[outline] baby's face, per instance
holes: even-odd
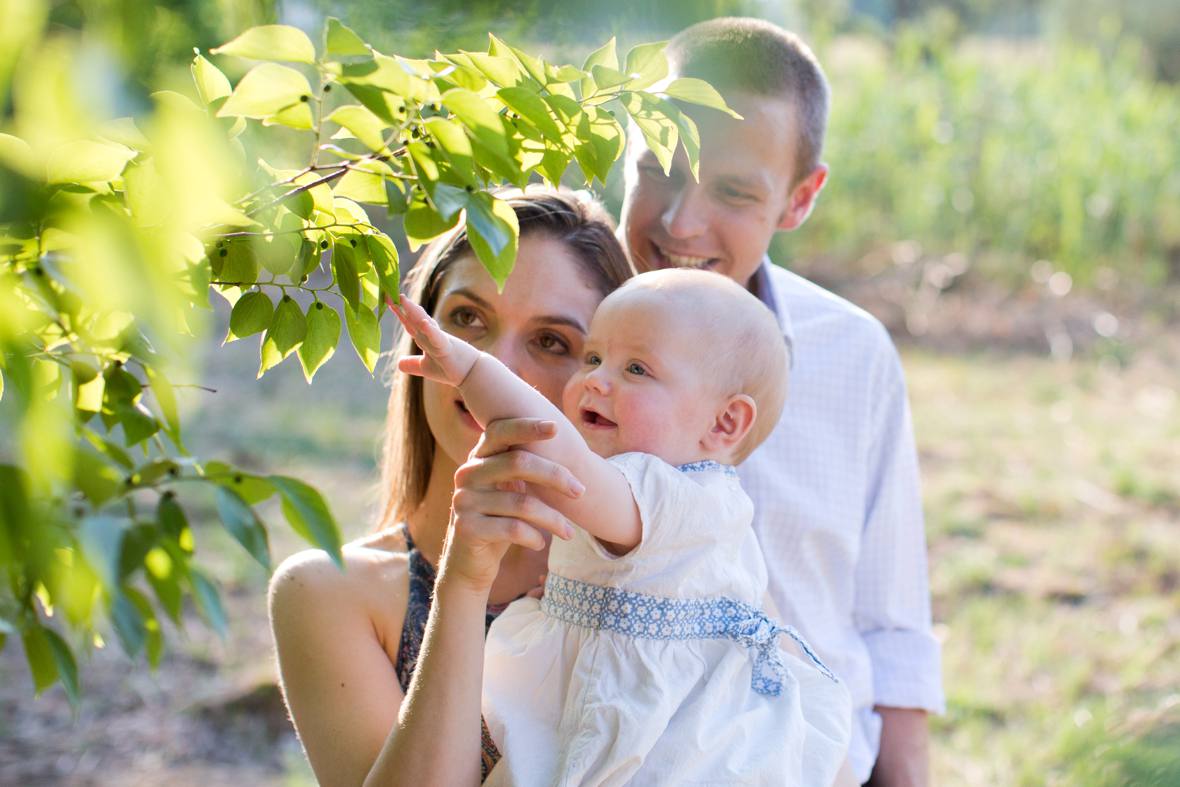
[[[583,351],[583,363],[564,388],[563,409],[595,452],[605,457],[634,450],[649,453],[675,465],[706,459],[701,440],[712,427],[722,403],[709,371],[712,349],[705,332],[693,324],[691,315],[681,314],[657,294],[640,290],[619,299],[607,300],[595,313]]]

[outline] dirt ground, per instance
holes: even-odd
[[[161,667],[153,673],[127,659],[114,642],[82,659],[83,700],[75,716],[59,687],[34,700],[20,642],[10,641],[0,656],[0,785],[294,785],[314,783],[287,718],[276,685],[265,607],[265,575],[230,542],[219,542],[217,528],[198,529],[198,543],[221,583],[231,623],[231,636],[223,643],[194,616],[184,632],[167,631],[168,646]],[[197,406],[191,421],[196,453],[301,476],[319,486],[331,503],[348,538],[361,534],[371,506],[375,445],[385,393],[377,380],[356,386],[353,376],[360,368],[352,357],[343,384],[307,387],[294,368],[282,368],[255,383],[256,346],[245,342],[215,352],[207,376],[221,392],[215,406]],[[924,273],[902,270],[894,280],[837,288],[884,320],[903,344],[947,352],[988,350],[1061,356],[1062,352],[1109,354],[1114,360],[1170,332],[1156,317],[1137,312],[1133,301],[1113,306],[1098,298],[1062,298],[1042,290],[1019,296],[923,288]],[[276,562],[300,546],[283,525],[272,529],[272,549]],[[303,415],[316,407],[323,420]],[[330,412],[340,416],[325,427]],[[279,522],[272,511],[266,521]]]

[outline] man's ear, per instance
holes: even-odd
[[[711,454],[732,454],[750,432],[757,414],[757,406],[753,399],[745,394],[733,394],[718,412],[713,425],[704,439],[704,446]]]
[[[827,164],[819,163],[812,172],[794,186],[789,195],[787,206],[778,224],[778,230],[793,230],[802,225],[809,215],[821,190],[826,182],[829,171]]]

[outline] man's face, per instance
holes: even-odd
[[[678,151],[668,176],[636,132],[629,142],[620,234],[631,258],[639,271],[673,267],[703,268],[722,273],[745,287],[759,266],[776,230],[792,229],[802,223],[827,173],[818,169],[795,186],[794,161],[798,129],[793,106],[788,100],[743,93],[726,95],[728,105],[744,117],[741,121],[709,109],[694,111],[701,137],[698,183],[693,180],[684,151]]]

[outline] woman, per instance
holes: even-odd
[[[536,586],[545,566],[548,533],[564,534],[569,526],[551,510],[497,484],[503,479],[524,479],[576,496],[578,483],[564,470],[522,450],[468,469],[460,468],[479,440],[477,455],[485,456],[547,436],[551,425],[518,421],[483,437],[454,388],[395,374],[390,395],[382,473],[384,502],[379,533],[345,546],[346,572],[340,573],[321,550],[304,551],[283,562],[271,582],[271,616],[285,698],[316,776],[322,785],[478,783],[481,763],[479,704],[484,626],[503,606]],[[602,207],[564,192],[530,191],[507,198],[518,217],[521,235],[515,270],[501,293],[477,261],[462,230],[435,242],[407,278],[407,292],[448,330],[495,356],[554,402],[580,361],[582,343],[597,303],[633,273]],[[434,568],[442,556],[454,507],[454,535],[435,586]],[[484,768],[496,754],[485,734],[482,744]],[[414,351],[408,338],[402,338],[399,355]],[[432,585],[436,610],[430,614]]]

